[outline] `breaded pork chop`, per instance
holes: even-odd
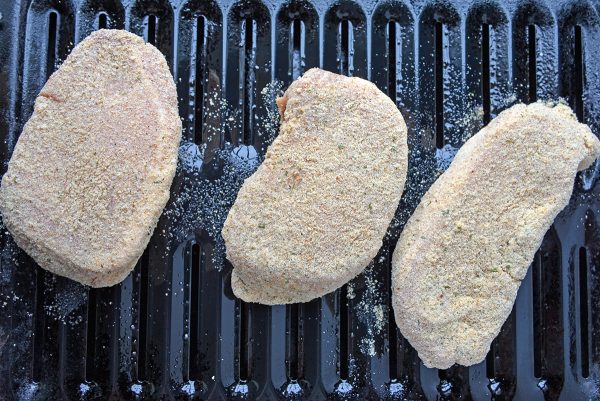
[[[397,208],[404,185],[407,167],[407,149],[406,126],[400,113],[393,102],[370,82],[357,78],[351,78],[312,68],[290,86],[278,103],[282,117],[280,133],[268,150],[264,161],[255,174],[245,181],[227,218],[223,231],[228,259],[233,263],[232,284],[234,293],[245,301],[269,304],[278,304],[308,301],[333,291],[360,273],[377,254],[388,226]]]
[[[578,123],[568,106],[560,105],[552,108],[540,103],[527,106],[518,104],[503,112],[487,126],[465,143],[446,172],[439,177],[426,194],[405,227],[393,256],[393,306],[397,323],[403,335],[418,352],[426,366],[444,369],[454,364],[472,365],[484,359],[493,340],[511,311],[520,284],[546,232],[557,215],[569,202],[577,171],[589,167],[600,152],[600,143],[587,126]]]
[[[133,34],[117,30],[101,30],[92,34],[76,47],[62,65],[50,78],[36,99],[34,111],[20,136],[0,188],[0,208],[4,222],[18,244],[44,269],[94,287],[110,286],[122,281],[133,268],[147,244],[168,199],[170,186],[175,172],[182,125],[178,115],[175,86],[165,59],[158,50]]]

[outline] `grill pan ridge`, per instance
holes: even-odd
[[[600,134],[600,2],[583,0],[435,1],[268,0],[25,0],[0,2],[0,153],[3,174],[21,129],[31,114],[34,101],[44,82],[76,44],[97,28],[125,28],[143,37],[163,51],[176,80],[184,132],[180,164],[169,204],[148,247],[132,274],[118,286],[93,290],[43,271],[16,246],[4,228],[0,236],[0,400],[326,400],[600,400],[600,203],[597,165],[577,177],[573,198],[549,230],[520,289],[513,310],[485,360],[478,365],[440,370],[426,368],[396,327],[390,307],[390,256],[402,227],[421,196],[465,140],[511,104],[564,97],[574,109],[578,118]],[[314,66],[371,80],[397,103],[409,126],[410,165],[406,191],[379,254],[365,272],[343,288],[309,303],[271,307],[241,302],[232,295],[229,279],[230,270],[218,230],[238,187],[259,160],[271,138],[274,90],[263,92],[275,80],[285,88],[306,69]],[[175,212],[194,205],[195,186],[199,181],[215,206],[188,220]],[[232,166],[230,158],[244,160],[246,167]],[[187,169],[189,151],[197,155]]]

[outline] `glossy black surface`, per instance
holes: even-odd
[[[166,57],[176,79],[184,128],[180,164],[169,204],[149,245],[134,272],[119,286],[93,290],[40,270],[2,231],[0,277],[0,400],[232,399],[565,400],[600,399],[600,205],[597,166],[578,176],[572,201],[551,227],[520,289],[515,306],[485,361],[469,368],[456,367],[443,371],[425,368],[395,327],[389,307],[389,259],[401,228],[421,196],[465,140],[501,111],[515,102],[564,97],[596,134],[600,134],[600,3],[589,1],[517,1],[493,2],[445,1],[292,1],[130,0],[0,0],[0,155],[3,171],[42,84],[75,44],[99,27],[125,28],[156,44]],[[232,295],[219,229],[241,183],[254,170],[275,132],[274,88],[284,87],[313,65],[372,80],[397,103],[409,126],[410,172],[404,196],[378,257],[369,268],[344,288],[308,304],[270,307],[240,302]]]

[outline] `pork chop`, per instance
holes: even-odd
[[[454,364],[472,365],[484,359],[493,340],[511,311],[520,285],[546,232],[557,215],[569,202],[577,171],[589,167],[600,152],[600,143],[587,126],[577,122],[570,109],[562,104],[552,107],[537,102],[528,106],[518,104],[505,111],[465,143],[446,172],[442,174],[425,195],[405,227],[393,256],[393,306],[397,323],[403,335],[417,351],[426,366],[444,370]]]
[[[4,223],[12,234],[18,246],[25,250],[44,269],[94,287],[110,286],[122,281],[135,265],[147,244],[168,199],[170,186],[175,173],[181,130],[175,86],[165,59],[157,49],[133,34],[118,30],[101,30],[92,34],[76,47],[62,65],[49,79],[36,100],[33,114],[20,135],[0,188],[0,208]]]
[[[232,284],[234,293],[244,301],[271,304],[305,302],[333,291],[359,274],[376,255],[399,202],[405,182],[408,152],[405,123],[395,104],[373,84],[362,79],[347,77],[312,68],[291,85],[278,102],[282,120],[279,134],[267,151],[265,160],[255,173],[245,181],[223,227],[228,259],[233,263]]]

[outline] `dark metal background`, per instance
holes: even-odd
[[[578,176],[572,201],[555,222],[522,285],[514,309],[484,362],[469,368],[456,367],[443,371],[425,368],[397,330],[389,312],[389,257],[402,225],[419,198],[466,138],[513,102],[564,97],[596,134],[600,133],[600,4],[586,1],[433,2],[429,1],[295,1],[281,4],[275,1],[144,0],[0,0],[0,154],[4,172],[10,153],[44,81],[75,44],[99,26],[128,29],[156,44],[166,57],[177,81],[186,147],[206,146],[197,172],[180,167],[168,210],[185,210],[194,204],[194,185],[209,184],[220,212],[197,219],[163,218],[136,270],[121,285],[96,291],[40,270],[3,232],[0,274],[0,400],[119,399],[325,399],[570,400],[600,399],[600,215],[599,186],[594,170]],[[242,178],[218,156],[221,149],[263,154],[267,140],[260,130],[273,106],[259,94],[271,80],[280,80],[285,87],[304,70],[314,66],[370,79],[395,100],[409,125],[411,167],[406,193],[379,256],[367,271],[341,290],[304,305],[271,307],[242,303],[232,296],[217,230]],[[234,112],[231,119],[210,99],[223,96]],[[384,329],[373,334],[377,323],[367,309],[383,311]],[[372,340],[370,352],[364,348],[364,338]]]

